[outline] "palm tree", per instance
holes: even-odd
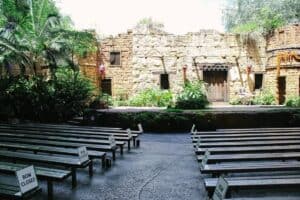
[[[68,18],[61,16],[53,1],[54,0],[3,0],[0,10],[0,66],[8,70],[12,66],[19,66],[22,72],[24,73],[26,68],[30,70],[33,74],[36,74],[38,69],[45,66],[49,68],[53,78],[56,68],[63,63],[77,70],[74,55],[83,49],[92,50],[91,46],[95,44],[93,35],[89,33],[76,31],[72,29],[71,22]],[[85,44],[75,42],[79,37]]]

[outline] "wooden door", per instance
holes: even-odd
[[[212,102],[223,101],[227,101],[227,71],[204,71],[203,74],[203,79],[207,84],[208,100]]]
[[[103,94],[105,94],[103,93],[110,95],[111,97],[112,93],[112,80],[110,79],[103,79],[101,82],[101,90]]]
[[[279,93],[279,104],[283,104],[285,102],[286,88],[286,77],[279,77],[278,79],[278,83],[279,89],[278,87]]]

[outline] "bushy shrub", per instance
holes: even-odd
[[[46,81],[41,77],[36,76],[30,77],[21,77],[2,79],[0,80],[1,94],[0,103],[6,107],[6,113],[7,117],[13,117],[41,121],[63,121],[71,118],[79,114],[81,114],[89,101],[92,94],[92,84],[78,72],[76,72],[70,69],[58,69],[55,75],[55,80]],[[4,113],[1,105],[0,112]]]
[[[200,109],[204,108],[209,104],[206,93],[204,85],[202,82],[194,82],[192,83],[187,83],[184,87],[183,91],[178,95],[176,100],[176,104],[175,108],[182,109]]]
[[[252,104],[259,105],[274,105],[276,104],[275,100],[275,96],[271,93],[272,92],[268,90],[264,90],[262,91],[256,95],[254,97],[252,102],[254,103]]]
[[[101,94],[94,96],[90,105],[90,108],[99,109],[108,108],[108,107],[113,105],[113,100],[111,96],[110,95],[105,93],[101,93]]]
[[[168,91],[169,90],[151,89],[147,89],[141,92],[129,99],[128,104],[128,105],[133,106],[147,106],[151,107],[153,106],[160,107],[164,107],[168,106],[173,103],[172,102],[173,97],[172,92]]]
[[[244,96],[240,97],[237,97],[229,101],[231,102],[228,102],[232,105],[249,105],[253,104],[253,97],[251,96]]]
[[[300,107],[300,96],[291,96],[289,97],[288,97],[285,103],[286,106],[291,107]]]

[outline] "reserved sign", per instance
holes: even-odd
[[[34,168],[33,166],[30,166],[23,169],[16,171],[16,176],[19,184],[20,190],[21,193],[23,194],[37,187],[38,187],[38,183]]]
[[[80,147],[78,149],[78,153],[80,162],[84,162],[88,160],[89,160],[88,152],[85,146]]]
[[[220,176],[217,183],[213,196],[212,200],[222,200],[226,197],[226,193],[228,189],[228,183],[223,176]]]
[[[116,142],[114,136],[112,135],[110,135],[109,138],[108,138],[111,146],[116,146]]]

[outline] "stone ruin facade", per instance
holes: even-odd
[[[300,35],[299,24],[294,24],[275,31],[273,35],[266,37],[251,34],[245,35],[222,33],[212,30],[202,30],[196,33],[188,33],[184,35],[176,35],[157,30],[141,29],[136,29],[111,37],[101,40],[98,53],[80,61],[82,71],[93,80],[100,90],[120,99],[126,99],[147,88],[154,88],[169,89],[175,94],[180,92],[184,83],[184,77],[190,81],[203,80],[206,84],[208,95],[210,101],[229,101],[237,97],[245,95],[253,95],[256,91],[266,88],[271,90],[274,94],[278,94],[276,71],[276,54],[281,51],[297,51],[300,55]],[[299,95],[300,63],[296,60],[291,63],[282,64],[280,76],[285,77],[286,84],[283,92],[285,96],[294,95]],[[99,65],[106,69],[99,72]]]

